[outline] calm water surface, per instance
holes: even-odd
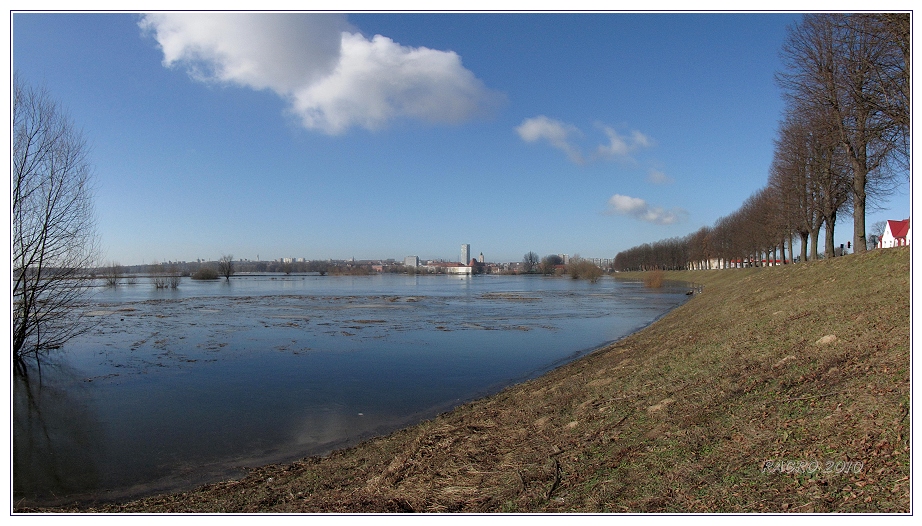
[[[389,275],[354,277],[286,276],[236,276],[228,282],[196,282],[185,278],[177,290],[155,290],[147,281],[96,291],[85,311],[97,325],[88,333],[68,343],[25,382],[14,377],[14,500],[26,504],[46,504],[70,500],[119,498],[187,488],[221,478],[241,476],[245,468],[320,454],[396,429],[542,373],[645,326],[686,300],[685,288],[651,290],[606,278],[595,284],[570,279],[529,276],[417,276]]]

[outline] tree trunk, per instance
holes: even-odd
[[[810,236],[810,260],[818,260],[818,244],[819,228],[817,227],[811,231]]]
[[[801,251],[800,262],[807,262],[807,255],[808,245],[809,233],[805,232],[800,232],[801,244]]]
[[[854,233],[853,244],[855,253],[867,252],[866,232],[865,228],[866,218],[866,173],[856,169],[854,174],[853,185],[853,203]],[[858,166],[856,162],[852,166]]]
[[[834,228],[836,214],[833,213],[830,219],[826,219],[825,238],[825,250],[827,258],[835,257],[835,251]]]

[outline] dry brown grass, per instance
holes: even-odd
[[[703,283],[703,292],[647,329],[548,374],[397,433],[319,458],[255,469],[244,479],[209,485],[193,491],[127,503],[57,511],[146,512],[709,512],[822,512],[909,513],[909,345],[909,249],[887,249],[860,255],[779,268],[669,273],[667,278]],[[794,461],[794,470],[766,470],[766,461]],[[860,462],[862,468],[836,473],[836,462]]]

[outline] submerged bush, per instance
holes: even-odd
[[[664,270],[656,269],[651,271],[646,272],[644,276],[644,285],[649,288],[660,288],[663,286],[664,278]]]
[[[166,265],[155,263],[151,266],[151,280],[154,287],[158,289],[170,288],[174,289],[178,287],[181,281],[181,273],[179,268],[175,264]]]
[[[211,267],[203,266],[196,271],[191,277],[192,279],[197,280],[211,280],[218,279],[219,276],[217,271]]]
[[[567,273],[574,279],[586,279],[593,283],[599,280],[603,274],[603,270],[591,261],[574,256],[567,266]]]

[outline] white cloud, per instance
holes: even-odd
[[[593,156],[586,157],[575,140],[583,135],[576,126],[549,118],[543,115],[524,120],[515,130],[525,142],[533,142],[544,140],[554,147],[566,153],[570,160],[578,164],[582,164],[591,160],[617,157],[623,159],[630,159],[630,154],[642,148],[652,146],[653,141],[639,131],[634,131],[628,136],[623,136],[617,133],[613,128],[605,126],[599,126],[608,138],[608,142],[600,145],[595,148]]]
[[[342,40],[342,55],[335,71],[318,82],[305,87],[294,94],[294,109],[308,128],[318,128],[337,133],[354,124],[370,129],[379,128],[393,118],[404,116],[436,123],[457,123],[485,112],[498,102],[498,96],[486,89],[482,82],[461,65],[461,60],[458,54],[424,48],[412,48],[400,45],[388,38],[377,35],[370,41],[357,34],[344,33]]]
[[[609,140],[609,143],[600,145],[597,149],[597,154],[601,157],[626,157],[631,153],[641,148],[652,146],[652,141],[642,133],[636,130],[631,132],[630,136],[623,136],[619,134],[612,128],[604,126],[602,128]]]
[[[228,82],[255,89],[270,89],[281,94],[288,93],[331,72],[338,62],[341,52],[341,33],[350,28],[343,15],[207,13],[155,13],[143,15],[138,25],[157,40],[164,54],[163,65],[167,67],[183,65],[194,79],[206,82]]]
[[[659,185],[672,184],[674,181],[674,179],[670,177],[663,172],[659,170],[655,169],[651,169],[648,173],[648,177],[647,178],[650,183]]]
[[[545,140],[554,147],[566,153],[572,161],[580,165],[585,161],[579,149],[572,142],[573,137],[581,135],[580,131],[574,126],[547,117],[542,115],[532,118],[526,119],[515,130],[525,142],[535,142],[541,140]]]
[[[143,16],[138,25],[157,40],[164,54],[163,63],[166,67],[182,66],[197,81],[228,83],[259,90],[268,88],[290,103],[290,109],[306,128],[319,130],[329,134],[340,134],[355,125],[372,130],[382,128],[394,119],[406,117],[433,123],[458,123],[486,113],[502,100],[502,96],[490,90],[463,65],[459,56],[453,52],[403,46],[379,34],[370,40],[351,29],[343,14],[157,13]]]
[[[610,215],[626,215],[642,221],[663,225],[667,225],[676,223],[682,220],[687,216],[687,212],[682,209],[678,209],[666,210],[661,207],[652,207],[644,200],[639,198],[616,194],[608,200],[608,209],[606,213]]]

